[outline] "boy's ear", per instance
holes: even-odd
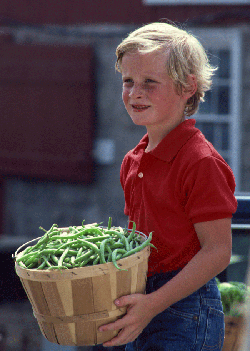
[[[187,97],[187,99],[188,99],[196,93],[197,89],[197,79],[195,75],[193,74],[189,74],[187,78],[188,87],[187,88],[183,90],[183,95]]]

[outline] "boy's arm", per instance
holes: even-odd
[[[101,327],[101,331],[122,329],[118,335],[110,341],[104,344],[104,346],[116,346],[128,343],[136,339],[149,322],[158,314],[176,302],[188,296],[197,290],[227,267],[230,261],[232,247],[231,218],[225,218],[212,221],[197,223],[194,226],[201,244],[201,249],[181,271],[177,275],[158,290],[148,295],[136,294],[121,297],[115,302],[118,307],[128,306],[126,315],[121,319]]]

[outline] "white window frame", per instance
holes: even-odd
[[[143,0],[144,5],[195,5],[193,4],[200,5],[219,5],[217,4],[224,5],[239,5],[250,4],[250,0]]]
[[[241,90],[242,78],[241,74],[242,70],[242,32],[240,28],[225,29],[223,28],[212,28],[200,29],[196,28],[190,30],[197,38],[200,41],[207,51],[215,49],[230,49],[230,74],[231,74],[229,82],[230,90],[230,96],[229,100],[230,108],[230,114],[226,115],[204,114],[198,113],[193,117],[199,122],[228,122],[229,126],[229,149],[227,157],[230,159],[230,165],[234,173],[236,184],[236,191],[240,191],[241,187],[240,181],[241,159],[241,127],[242,123],[241,118]],[[222,151],[218,150],[219,153],[223,155]]]

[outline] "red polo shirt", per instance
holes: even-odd
[[[235,184],[233,172],[226,162],[195,126],[195,119],[190,119],[184,121],[173,130],[150,152],[146,153],[145,149],[148,143],[148,134],[144,136],[136,147],[127,153],[122,163],[120,177],[125,197],[125,213],[131,221],[135,221],[137,230],[147,234],[153,230],[152,242],[159,250],[152,249],[149,261],[149,275],[158,272],[175,270],[184,267],[200,249],[200,244],[194,228],[195,223],[231,217],[237,208],[237,202],[234,196]]]

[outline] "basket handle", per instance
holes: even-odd
[[[12,256],[13,258],[17,257],[18,254],[21,249],[27,245],[33,243],[33,242],[38,240],[42,238],[42,236],[40,237],[38,237],[27,242],[22,245],[16,250],[14,255]]]

